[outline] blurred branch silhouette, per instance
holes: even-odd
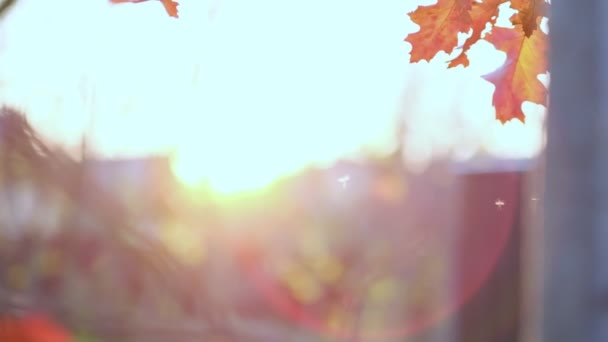
[[[118,253],[121,263],[128,262],[125,267],[144,271],[154,277],[156,283],[169,290],[170,295],[183,305],[192,299],[193,291],[198,291],[201,296],[200,289],[193,288],[188,276],[190,270],[178,260],[160,240],[151,237],[129,224],[131,212],[111,195],[87,177],[85,161],[76,161],[61,149],[49,147],[39,136],[28,122],[24,114],[12,108],[2,107],[0,111],[0,153],[2,153],[2,174],[22,177],[18,173],[24,169],[18,163],[25,163],[27,178],[42,188],[54,188],[65,194],[77,214],[92,218],[97,226],[103,228],[97,233],[112,245],[112,253]],[[79,228],[79,222],[63,222],[62,233],[69,238],[65,243],[68,250],[78,241],[79,230],[70,230],[70,227]],[[216,309],[211,307],[195,314],[203,315],[199,318],[207,319],[211,316],[208,312]],[[216,321],[212,321],[209,328],[223,330]],[[95,195],[83,197],[86,186],[86,193]]]
[[[84,202],[81,197],[81,188],[82,184],[76,181],[83,176],[83,164],[73,160],[64,152],[57,149],[53,150],[44,143],[36,133],[27,120],[25,115],[11,108],[3,107],[0,111],[0,143],[8,154],[17,156],[24,159],[31,166],[31,170],[34,174],[32,178],[49,186],[59,187],[73,202],[80,205],[79,209],[85,211],[92,216],[106,228],[106,232],[116,241],[133,252],[164,276],[169,276],[167,272],[177,271],[179,267],[178,263],[162,245],[151,239],[125,223],[128,216],[126,209],[117,204],[110,195],[98,187],[92,182],[87,183],[88,190],[97,195],[88,197]],[[11,167],[10,163],[4,167]]]
[[[3,18],[14,5],[16,4],[17,0],[5,0],[0,3],[0,18]]]

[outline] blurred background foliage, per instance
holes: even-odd
[[[516,123],[497,128],[486,87],[468,70],[455,70],[449,81],[430,64],[419,66],[402,94],[393,89],[400,103],[395,109],[408,120],[397,120],[391,148],[358,151],[357,158],[331,159],[359,143],[353,132],[391,136],[374,123],[391,123],[395,110],[378,77],[368,81],[339,83],[353,76],[338,55],[326,61],[310,52],[326,69],[291,68],[290,53],[260,49],[257,62],[220,64],[246,51],[227,49],[225,42],[243,36],[230,29],[208,50],[191,42],[178,43],[166,23],[149,16],[137,32],[123,29],[134,25],[134,17],[125,15],[106,39],[119,45],[97,44],[98,26],[84,24],[99,16],[102,6],[88,8],[76,23],[97,33],[72,40],[59,50],[54,44],[49,51],[62,51],[53,63],[78,56],[79,63],[98,55],[104,68],[94,71],[84,110],[64,108],[66,122],[111,117],[115,107],[93,107],[94,97],[117,105],[131,86],[148,96],[139,100],[141,117],[114,116],[103,128],[99,142],[117,148],[163,140],[160,135],[185,136],[186,161],[181,172],[212,175],[220,180],[238,182],[238,175],[268,171],[257,167],[283,157],[291,162],[330,150],[321,160],[295,172],[279,168],[282,177],[257,190],[224,195],[206,184],[186,184],[176,173],[172,154],[116,158],[93,154],[100,147],[83,140],[81,154],[55,146],[39,132],[46,130],[41,95],[52,97],[67,68],[56,67],[58,78],[44,65],[30,81],[16,64],[4,66],[20,83],[8,78],[6,89],[20,90],[27,94],[20,102],[4,94],[3,103],[20,103],[35,115],[4,106],[0,114],[0,316],[0,340],[17,330],[42,332],[48,340],[59,329],[77,341],[359,341],[386,340],[423,342],[458,341],[453,319],[463,306],[481,296],[483,303],[495,303],[480,289],[495,268],[509,238],[518,201],[516,183],[491,180],[469,192],[454,167],[457,142],[469,145],[457,158],[475,164],[474,159],[502,151],[502,157],[529,156],[543,145],[537,129],[542,121],[541,109],[525,126]],[[182,75],[171,68],[158,68],[182,44],[212,58],[208,65],[220,81],[218,89],[237,87],[235,94],[209,91],[199,105],[200,90],[185,82],[165,95],[166,83],[179,83],[164,74]],[[494,339],[499,330],[511,329],[518,313],[515,279],[498,279],[503,305],[472,315],[475,328],[465,332],[464,342],[511,341]],[[140,55],[128,50],[133,42],[117,39],[128,34],[139,39],[147,24],[156,27]],[[328,13],[318,35],[328,37],[321,48],[334,47],[336,37],[354,37],[342,31],[327,34],[330,27],[339,27]],[[49,8],[57,32],[74,31],[71,23],[60,18],[62,9]],[[349,65],[361,69],[362,60],[377,55],[389,65],[382,51],[358,42],[351,45],[372,51]],[[143,121],[160,113],[165,121],[179,124],[146,131]],[[38,31],[21,30],[13,40],[37,47]],[[242,7],[227,8],[225,29],[241,18]],[[251,46],[258,47],[258,36],[273,37],[274,26],[262,26],[261,34],[253,30]],[[350,17],[364,31],[375,25],[361,26],[360,15],[369,19],[367,4]],[[22,8],[22,28],[42,18]],[[400,84],[403,77],[390,67],[379,73]],[[284,25],[290,17],[266,13],[257,7],[259,18],[279,18]],[[55,110],[78,96],[68,89]],[[192,71],[184,62],[184,76],[197,78],[198,63]],[[12,63],[29,54],[16,45]],[[16,2],[7,0],[0,4],[0,17]],[[405,55],[401,48],[391,59],[405,65]],[[278,61],[290,64],[272,74],[270,65]],[[448,93],[455,98],[437,102],[437,93]],[[287,79],[304,86],[288,92]],[[375,75],[378,65],[371,63],[363,73]],[[353,101],[371,96],[376,89],[377,102]],[[464,96],[474,100],[462,108],[457,103]],[[155,39],[164,29],[162,53]],[[420,163],[418,168],[405,167],[407,158]],[[297,124],[292,124],[285,111],[294,111]],[[391,28],[395,42],[401,43],[401,33]],[[259,108],[269,109],[270,115],[254,115]],[[155,78],[155,82],[140,82],[143,74]],[[194,138],[212,136],[205,146]],[[133,59],[112,52],[123,48]],[[341,71],[321,82],[332,68]],[[22,321],[26,329],[6,328]],[[186,15],[183,22],[205,22]],[[257,154],[261,146],[276,153]],[[41,85],[40,94],[31,91],[31,85]],[[378,40],[379,34],[368,34],[370,42]],[[269,39],[266,48],[281,44]],[[196,121],[202,111],[208,121]],[[111,135],[122,128],[120,140]],[[37,120],[36,131],[27,119]],[[186,25],[193,37],[199,32]],[[176,100],[178,109],[166,104]],[[230,78],[246,71],[253,74]],[[47,74],[48,84],[38,81]],[[330,88],[345,87],[334,94]],[[331,121],[325,113],[337,114]],[[301,147],[316,144],[316,150]],[[255,123],[257,132],[247,131]],[[54,137],[61,141],[62,129]],[[341,128],[356,125],[350,132]]]
[[[451,177],[446,165],[439,164],[423,174],[410,173],[402,167],[400,150],[382,158],[373,156],[359,161],[340,161],[327,168],[312,168],[282,180],[265,190],[225,201],[206,195],[204,189],[185,188],[174,180],[166,157],[114,160],[94,159],[84,154],[79,161],[41,141],[22,113],[5,107],[0,117],[2,163],[1,224],[3,228],[0,245],[2,304],[3,315],[18,315],[24,312],[46,312],[74,333],[92,340],[202,340],[216,336],[232,341],[281,340],[280,336],[299,336],[313,340],[381,333],[408,325],[408,315],[420,315],[430,319],[449,303],[441,299],[449,280],[450,208],[454,197]],[[338,181],[347,174],[353,181]]]

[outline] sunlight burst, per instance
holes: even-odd
[[[207,186],[215,192],[222,195],[226,195],[259,190],[265,188],[282,175],[282,171],[274,169],[272,164],[266,164],[266,167],[261,163],[252,167],[247,167],[247,165],[240,165],[240,160],[212,162],[194,154],[185,153],[175,158],[172,164],[173,172],[180,182],[187,186],[192,187],[203,185]]]

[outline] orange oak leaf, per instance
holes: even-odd
[[[469,12],[472,6],[473,1],[469,0],[438,0],[437,4],[429,6],[420,6],[414,11],[408,14],[412,21],[420,26],[420,30],[418,32],[408,35],[405,41],[411,43],[412,47],[410,55],[410,62],[414,63],[423,60],[430,61],[440,50],[451,54],[458,42],[457,37],[457,33],[462,32],[468,32],[471,28],[471,18]]]
[[[493,27],[499,14],[499,5],[509,0],[487,0],[481,3],[477,2],[473,3],[470,13],[472,24],[472,33],[465,41],[462,47],[462,51],[453,59],[449,63],[448,68],[450,68],[461,65],[467,67],[469,64],[467,53],[473,44],[477,43],[481,38],[482,32],[485,30],[488,23]]]
[[[536,78],[547,71],[547,60],[546,55],[548,47],[547,35],[541,30],[535,30],[528,38],[520,24],[512,28],[495,27],[485,38],[499,50],[507,54],[505,63],[499,68],[493,72],[482,77],[493,84],[495,88],[492,102],[496,110],[496,118],[503,123],[515,118],[525,123],[525,117],[521,107],[524,100],[539,104],[545,104],[547,97],[547,88]]]
[[[513,25],[521,25],[525,33],[526,37],[530,37],[533,31],[538,28],[538,18],[546,17],[549,10],[550,4],[543,0],[511,0],[511,7],[519,12],[514,14],[510,19]]]
[[[177,7],[179,6],[179,3],[175,1],[169,0],[161,0],[162,3],[165,8],[166,12],[172,17],[178,18],[178,11]]]
[[[179,3],[175,1],[171,0],[160,0],[169,16],[173,17],[178,18],[178,11],[177,7],[179,6]],[[136,3],[148,1],[150,0],[110,0],[111,3],[116,3],[114,4],[123,3]]]

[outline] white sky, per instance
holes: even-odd
[[[106,0],[22,0],[0,26],[0,103],[13,104],[25,110],[36,127],[53,140],[68,145],[78,144],[84,131],[91,135],[95,149],[105,156],[148,154],[176,149],[190,173],[216,182],[234,184],[245,164],[251,176],[249,182],[265,182],[312,162],[327,162],[344,155],[351,155],[363,145],[384,146],[392,137],[393,121],[403,101],[407,102],[409,160],[423,162],[431,156],[452,149],[454,157],[467,158],[481,147],[504,158],[532,156],[540,146],[543,109],[528,105],[526,126],[514,121],[504,126],[495,121],[491,101],[492,85],[478,77],[495,69],[504,57],[487,44],[471,51],[471,67],[446,70],[440,56],[431,63],[408,64],[409,44],[402,41],[407,34],[418,30],[405,15],[423,1],[383,0],[311,0],[307,2],[286,0],[181,0],[180,19],[169,18],[159,2],[112,5]],[[209,21],[209,8],[219,4],[215,17]],[[401,99],[405,91],[412,96]]]

